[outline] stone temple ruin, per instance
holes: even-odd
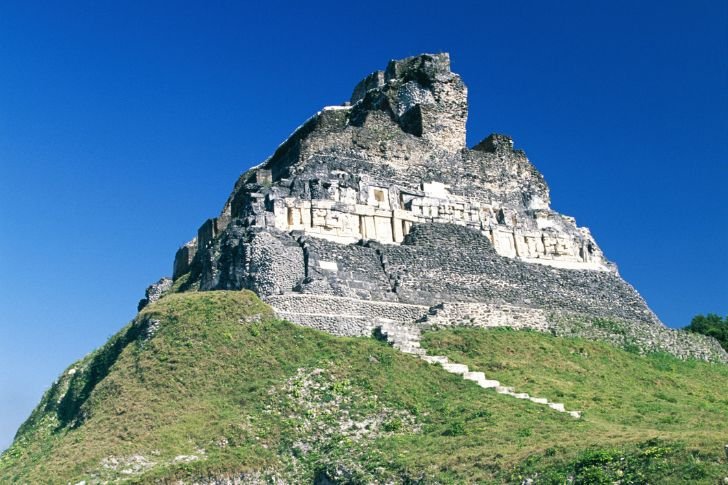
[[[471,148],[466,147],[467,89],[460,77],[451,71],[448,54],[422,55],[390,62],[385,70],[370,74],[355,87],[350,102],[324,108],[299,127],[266,161],[241,175],[219,216],[205,221],[194,238],[177,251],[174,263],[174,283],[180,290],[251,289],[266,300],[282,318],[339,335],[371,336],[376,329],[386,327],[391,336],[398,326],[410,329],[430,325],[510,326],[608,340],[620,345],[633,344],[644,351],[659,350],[709,360],[728,360],[725,352],[712,339],[667,329],[606,258],[587,228],[578,227],[574,219],[550,209],[549,189],[542,176],[508,136],[493,134]],[[165,280],[149,288],[146,301],[153,301],[171,281]]]

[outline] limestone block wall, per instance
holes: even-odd
[[[282,295],[270,295],[264,298],[274,309],[278,317],[306,326],[342,336],[370,336],[375,328],[383,324],[413,324],[430,327],[462,326],[488,328],[505,327],[516,329],[527,329],[551,333],[558,336],[576,337],[609,342],[619,347],[636,350],[641,353],[652,352],[666,352],[682,358],[690,358],[719,362],[728,362],[728,355],[715,340],[701,335],[678,331],[650,323],[600,318],[589,315],[504,304],[443,302],[430,307],[392,302],[383,302],[317,294],[286,293]]]
[[[436,326],[454,326],[495,327],[508,327],[516,329],[530,329],[542,331],[547,331],[551,328],[544,310],[504,304],[470,303],[456,303],[446,302],[431,307],[427,315],[421,322]]]
[[[371,246],[338,244],[324,239],[304,237],[300,240],[305,250],[307,267],[306,280],[295,289],[307,293],[322,293],[366,300],[397,301],[397,295],[393,292],[392,283],[389,277],[382,267],[381,256],[377,248]]]
[[[405,304],[390,302],[369,301],[337,296],[293,293],[281,295],[272,295],[265,298],[266,302],[272,306],[279,317],[296,323],[343,336],[371,336],[373,329],[383,321],[393,322],[402,324],[411,323],[424,317],[428,310],[426,306]]]
[[[288,291],[304,279],[306,270],[303,250],[296,240],[287,235],[269,231],[246,227],[239,221],[233,221],[224,232],[207,247],[199,249],[196,262],[192,269],[192,278],[200,278],[200,290],[225,289],[249,289],[261,295],[281,293]]]
[[[371,337],[373,331],[376,326],[376,322],[368,317],[364,317],[356,315],[329,315],[311,314],[304,312],[294,312],[292,313],[276,311],[276,315],[280,318],[304,326],[329,333],[337,336],[360,337]]]
[[[413,223],[452,223],[478,229],[489,238],[498,254],[530,262],[575,269],[612,270],[587,228],[577,228],[573,220],[548,210],[533,210],[525,220],[523,214],[512,209],[495,207],[451,195],[443,183],[422,183],[421,190],[396,186],[385,187],[369,185],[361,181],[359,191],[349,187],[337,187],[335,181],[326,192],[330,199],[303,199],[292,197],[276,199],[272,205],[274,227],[283,231],[301,231],[311,235],[344,244],[367,240],[373,240],[386,244],[400,244],[409,232]],[[564,224],[573,226],[572,231],[563,231]]]
[[[325,199],[304,200],[293,198],[288,198],[275,202],[273,207],[274,227],[284,231],[301,231],[314,236],[344,244],[356,243],[364,238],[389,243],[397,243],[402,241],[412,222],[417,221],[417,218],[402,210],[384,208],[390,206],[373,199],[371,204],[347,204]],[[376,189],[375,194],[384,193],[387,189]]]

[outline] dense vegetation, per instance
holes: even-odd
[[[683,328],[684,330],[713,337],[717,340],[724,349],[728,351],[728,316],[721,318],[718,314],[710,314],[704,315],[698,315],[694,317],[689,325]]]
[[[425,334],[424,344],[433,353],[443,354],[527,392],[563,401],[568,408],[584,410],[584,419],[576,420],[547,408],[496,394],[370,338],[339,338],[274,319],[269,309],[250,292],[208,292],[169,295],[151,306],[101,348],[70,367],[50,389],[0,460],[0,483],[71,483],[113,480],[143,483],[205,477],[241,477],[245,482],[275,479],[304,484],[324,476],[343,484],[379,481],[432,483],[507,482],[563,483],[570,476],[578,483],[716,483],[728,474],[723,448],[728,431],[728,366],[675,359],[666,355],[638,356],[598,342],[559,338],[533,332],[464,329],[442,330]]]

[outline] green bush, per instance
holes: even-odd
[[[722,318],[716,314],[710,313],[706,315],[698,315],[693,318],[690,324],[683,329],[683,330],[708,336],[713,337],[717,340],[724,349],[728,350],[728,316]]]
[[[446,430],[443,434],[447,436],[461,436],[467,433],[463,422],[458,420],[459,421],[454,421],[450,423],[450,424]]]

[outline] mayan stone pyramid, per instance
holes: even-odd
[[[575,219],[550,209],[549,189],[542,175],[507,135],[492,134],[471,148],[466,147],[467,89],[460,76],[451,71],[449,54],[425,54],[390,62],[385,69],[368,75],[354,89],[349,103],[326,107],[305,122],[264,162],[241,175],[219,216],[206,221],[175,257],[173,278],[176,290],[251,289],[266,300],[282,318],[340,335],[369,335],[383,324],[506,326],[550,331],[560,335],[578,335],[704,358],[725,357],[713,343],[666,329],[636,291],[619,276],[615,265],[609,262],[587,228],[577,226]],[[141,305],[154,300],[173,283],[165,278],[149,289]]]

